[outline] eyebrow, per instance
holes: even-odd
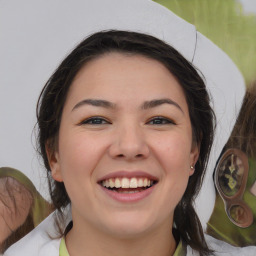
[[[89,105],[93,106],[106,108],[110,108],[112,109],[116,107],[116,105],[115,104],[105,100],[93,99],[85,99],[81,101],[74,106],[72,110],[73,111],[78,108],[85,105]]]
[[[182,109],[179,104],[172,100],[168,98],[164,98],[162,99],[156,99],[144,102],[141,107],[143,109],[148,109],[160,106],[160,105],[167,104],[173,105],[179,109],[183,113],[184,113]]]
[[[93,106],[106,108],[111,109],[112,109],[116,108],[116,104],[113,103],[105,100],[95,99],[84,99],[76,104],[73,108],[72,111],[73,111],[78,108],[85,105],[89,105]],[[184,113],[182,109],[179,105],[179,104],[172,100],[168,98],[164,98],[162,99],[156,99],[148,101],[146,101],[141,105],[141,109],[145,110],[160,106],[160,105],[167,104],[173,105],[179,109],[183,113]]]

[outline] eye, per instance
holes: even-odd
[[[175,122],[174,121],[170,119],[165,117],[157,116],[158,117],[154,117],[150,119],[147,123],[147,124],[152,125],[166,125],[171,124],[175,125]]]
[[[86,125],[84,124],[93,125],[99,125],[110,124],[110,122],[105,119],[106,118],[95,116],[97,117],[91,117],[86,119],[79,123],[81,124],[78,125]]]

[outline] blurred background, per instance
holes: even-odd
[[[256,0],[156,0],[154,1],[168,8],[187,21],[195,25],[198,31],[200,32],[210,39],[223,50],[227,53],[236,64],[244,76],[247,87],[249,87],[256,78]]]

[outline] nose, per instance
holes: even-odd
[[[136,160],[139,159],[144,159],[148,157],[150,151],[146,140],[142,130],[143,128],[138,127],[134,126],[131,126],[127,127],[119,129],[115,133],[113,141],[109,149],[109,153],[112,158],[123,159],[130,161]]]

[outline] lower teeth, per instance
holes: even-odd
[[[141,192],[153,186],[152,184],[151,186],[147,187],[143,187],[135,189],[129,188],[116,188],[104,187],[107,188],[109,190],[110,190],[117,193],[125,194],[129,194]]]
[[[147,188],[143,188],[131,189],[132,188],[128,189],[125,189],[121,188],[115,189],[111,188],[113,189],[109,189],[117,193],[128,194],[141,192],[147,189],[148,188],[149,188],[148,186]]]
[[[119,193],[128,194],[140,192],[143,190],[132,190],[130,191],[116,191]]]

